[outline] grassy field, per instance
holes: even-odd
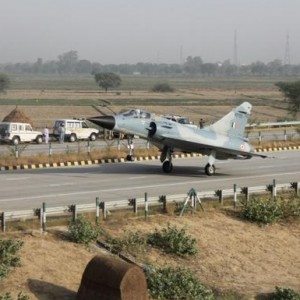
[[[118,89],[106,93],[99,89],[91,75],[43,75],[39,76],[33,75],[11,75],[11,88],[5,93],[0,94],[0,121],[17,105],[23,109],[37,127],[52,126],[55,119],[62,118],[87,117],[100,114],[90,106],[99,105],[105,100],[111,102],[111,108],[117,112],[125,108],[140,107],[155,113],[176,114],[187,116],[197,124],[201,116],[208,122],[215,121],[234,107],[245,101],[249,101],[254,107],[252,121],[264,122],[281,120],[287,117],[287,105],[282,95],[273,84],[280,80],[292,80],[293,78],[246,77],[224,78],[178,77],[131,76],[122,76],[123,85]],[[156,93],[149,91],[155,83],[168,81],[176,90],[171,93]]]

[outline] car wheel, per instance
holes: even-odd
[[[71,142],[75,142],[77,139],[77,138],[75,134],[71,134],[69,138],[70,143]]]
[[[20,138],[16,136],[12,138],[12,144],[14,145],[18,145],[20,142]]]
[[[41,144],[43,141],[43,140],[42,136],[37,136],[36,138],[36,142],[37,144]]]
[[[94,133],[93,132],[90,136],[90,140],[93,141],[97,140],[96,139],[96,134]]]

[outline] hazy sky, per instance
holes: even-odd
[[[0,0],[0,63],[34,61],[38,56],[45,60],[56,59],[59,54],[72,50],[77,50],[81,59],[87,59],[105,64],[112,63],[159,62],[178,63],[180,58],[180,47],[182,46],[184,58],[189,55],[202,57],[205,62],[213,62],[229,58],[233,60],[233,36],[236,28],[238,39],[238,57],[241,64],[258,60],[267,61],[284,58],[287,31],[290,36],[290,54],[292,63],[300,63],[300,0],[112,0]]]

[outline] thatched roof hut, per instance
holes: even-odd
[[[3,122],[15,122],[28,123],[32,125],[32,121],[29,117],[25,115],[25,113],[21,111],[21,110],[17,107],[11,111],[5,118],[4,116]]]

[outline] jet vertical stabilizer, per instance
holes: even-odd
[[[215,132],[222,134],[243,138],[246,124],[251,113],[252,106],[249,102],[244,102],[229,113],[226,115],[221,119],[209,127],[209,129]]]

